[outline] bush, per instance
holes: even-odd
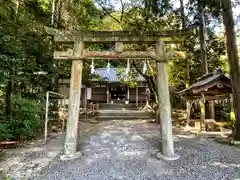
[[[0,126],[0,141],[12,139],[13,137],[12,133],[10,129],[11,128],[9,128],[7,123],[1,123]]]
[[[43,113],[43,109],[41,105],[37,101],[31,100],[26,99],[19,96],[13,96],[12,99],[12,112],[11,119],[7,120],[4,124],[2,122],[0,129],[0,140],[24,140],[31,139],[37,136],[42,130]]]

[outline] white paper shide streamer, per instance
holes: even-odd
[[[91,66],[91,74],[94,74],[95,71],[94,66],[94,59],[92,59],[92,62],[90,68]]]
[[[145,74],[147,70],[147,67],[146,58],[143,65],[143,74]]]
[[[127,62],[127,66],[125,72],[126,76],[130,71],[130,62],[128,58]]]
[[[110,63],[108,59],[107,69],[107,73],[111,72],[110,71]]]
[[[130,71],[130,62],[128,58],[127,63],[127,67],[126,67],[124,76],[125,76],[124,80],[127,81],[127,76]]]

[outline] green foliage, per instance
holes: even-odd
[[[93,1],[91,0],[82,0],[84,1],[80,1],[76,2],[72,8],[71,15],[72,16],[74,17],[76,23],[75,24],[74,29],[87,30],[98,30],[101,25],[101,11],[95,6]],[[69,24],[68,25],[69,27]]]
[[[41,129],[42,111],[37,101],[41,101],[44,97],[46,90],[52,90],[52,80],[57,71],[51,56],[49,39],[44,33],[42,26],[45,25],[49,25],[50,20],[49,7],[49,1],[36,0],[26,1],[20,1],[19,6],[14,2],[7,0],[5,1],[1,1],[0,10],[4,10],[0,12],[0,86],[1,96],[0,117],[1,123],[0,136],[0,140],[23,140],[35,137]],[[10,115],[5,115],[4,113],[8,103],[6,102],[11,102],[9,107]],[[37,72],[44,72],[44,74],[40,74]],[[10,88],[6,88],[10,84],[11,84]]]
[[[11,176],[7,176],[6,179],[7,180],[14,180]]]
[[[137,75],[138,74],[134,71],[131,71],[126,74],[125,74],[124,70],[125,72],[125,68],[120,66],[121,67],[118,67],[117,71],[117,75],[120,80],[121,83],[131,88],[132,88],[136,87],[137,83],[136,79]]]
[[[10,128],[8,123],[0,123],[0,141],[7,140],[9,140],[15,137],[13,135],[12,133],[12,130]]]
[[[119,11],[112,13],[110,18],[110,16],[106,17],[102,20],[102,26],[101,28],[105,30],[121,30],[124,28],[122,27],[123,25],[119,23],[120,22],[121,14],[121,12],[117,12]],[[118,23],[115,19],[117,19],[119,22]],[[114,19],[112,18],[116,18]]]
[[[21,139],[26,139],[34,137],[40,132],[41,132],[41,128],[43,119],[43,108],[42,108],[40,103],[35,100],[30,100],[23,98],[19,96],[14,96],[12,100],[13,100],[13,114],[11,123],[9,124],[12,130],[14,130],[13,135],[14,137],[23,140]]]
[[[33,138],[39,134],[42,130],[43,117],[43,113],[44,113],[42,105],[38,102],[33,100],[29,100],[25,98],[23,98],[19,96],[14,96],[12,99],[12,118],[0,124],[0,140],[24,140]]]
[[[184,72],[185,68],[183,63],[181,62],[184,60],[178,59],[176,60],[170,61],[169,64],[168,68],[169,78],[169,85],[173,87],[178,87],[178,88],[184,85],[185,81],[184,80]]]

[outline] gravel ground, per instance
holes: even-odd
[[[55,134],[56,137],[51,139],[50,140],[47,145],[43,145],[43,141],[42,139],[35,141],[34,141],[27,145],[21,148],[10,149],[6,149],[2,152],[0,154],[0,179],[2,179],[6,180],[7,175],[8,176],[15,180],[22,180],[22,179],[26,180],[32,177],[33,177],[46,166],[61,152],[63,145],[64,140],[64,136],[60,134]]]
[[[38,179],[41,180],[188,180],[193,180],[197,179],[202,180],[240,180],[240,148],[228,145],[220,144],[209,138],[200,136],[196,137],[194,135],[186,134],[176,131],[174,136],[176,153],[180,155],[180,159],[173,161],[156,160],[155,154],[160,145],[159,138],[159,129],[158,125],[142,121],[110,121],[101,123],[98,127],[98,131],[87,137],[82,138],[79,144],[79,150],[83,153],[83,157],[74,160],[66,161],[62,161],[58,158],[53,161],[48,168],[43,171]]]
[[[7,175],[14,180],[21,180],[36,179],[39,177],[39,173],[51,163],[56,157],[56,160],[63,150],[64,139],[65,141],[65,135],[61,133],[51,133],[51,138],[48,139],[48,143],[45,145],[43,145],[44,140],[40,139],[36,141],[29,142],[21,148],[10,149],[6,149],[0,152],[0,179],[6,180]],[[80,139],[86,139],[83,137],[87,137],[89,133],[92,129],[97,128],[97,123],[88,119],[88,122],[79,122],[79,136],[83,138]]]

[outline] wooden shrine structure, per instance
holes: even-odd
[[[199,101],[200,107],[200,116],[201,130],[205,130],[205,101],[210,101],[221,100],[230,99],[231,103],[231,111],[233,111],[233,107],[231,95],[232,91],[231,79],[224,75],[224,74],[221,69],[217,69],[215,72],[209,73],[197,79],[195,83],[193,83],[190,87],[183,90],[179,92],[180,95],[186,98],[190,105],[190,107],[187,107],[187,125],[188,125],[190,121],[191,111],[191,107],[194,101]],[[214,109],[213,107],[211,112],[212,116],[213,121],[215,119],[214,114],[215,114]]]
[[[94,73],[92,73],[92,77],[88,78],[88,84],[83,84],[81,94],[81,99],[80,104],[81,108],[86,109],[87,105],[91,103],[98,104],[108,104],[123,103],[127,104],[128,103],[137,108],[145,105],[151,103],[154,95],[150,90],[146,81],[143,77],[139,75],[134,78],[135,83],[136,81],[135,87],[130,87],[126,85],[121,82],[124,78],[126,73],[126,69],[122,74],[118,73],[118,68],[94,68]],[[58,92],[66,96],[65,105],[68,105],[68,101],[70,86],[70,78],[59,78],[58,85]],[[147,93],[149,90],[150,96],[149,100],[147,97]],[[134,68],[130,68],[131,72],[135,71],[137,75],[137,73]]]
[[[66,138],[64,148],[65,155],[75,155],[77,144],[77,136],[79,112],[82,78],[83,60],[95,58],[104,59],[128,59],[141,60],[148,59],[156,61],[157,71],[157,83],[159,114],[161,122],[162,154],[164,158],[173,159],[177,157],[174,152],[172,131],[171,107],[170,102],[168,82],[167,63],[170,58],[176,55],[182,56],[183,52],[177,53],[170,53],[165,51],[163,42],[170,43],[182,42],[187,36],[192,35],[193,29],[172,30],[160,32],[144,32],[122,31],[104,31],[82,32],[76,32],[62,31],[46,27],[44,28],[47,34],[54,36],[54,40],[56,44],[61,44],[61,49],[54,52],[54,58],[62,60],[72,60],[72,65],[70,85],[70,90],[68,112],[68,116]],[[155,44],[155,51],[132,51],[124,50],[124,44]],[[84,46],[90,44],[115,44],[115,49],[111,51],[90,51],[84,48]],[[68,48],[72,46],[72,48]]]

